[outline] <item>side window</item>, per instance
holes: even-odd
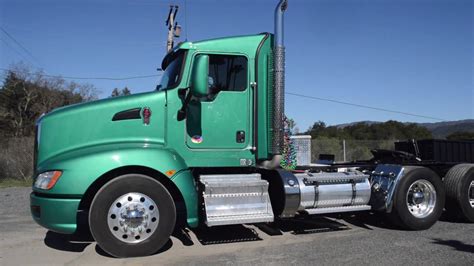
[[[210,93],[214,95],[221,91],[242,91],[246,90],[247,86],[247,61],[246,57],[242,56],[222,55],[214,55],[210,54],[209,57],[209,87]]]

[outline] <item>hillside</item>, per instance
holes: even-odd
[[[466,119],[464,120],[450,121],[430,123],[414,123],[420,126],[422,126],[426,128],[432,133],[434,138],[440,138],[442,139],[454,132],[463,131],[470,132],[474,132],[474,119]],[[376,124],[382,122],[374,121],[361,121],[357,122],[349,123],[334,125],[338,128],[342,128],[360,123],[368,124],[369,125]]]
[[[432,132],[433,136],[436,138],[444,138],[448,135],[455,132],[463,131],[470,132],[474,132],[474,119],[465,119],[467,120],[452,121],[432,123],[420,123],[419,125],[425,127]]]

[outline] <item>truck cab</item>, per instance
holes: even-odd
[[[196,180],[191,170],[212,169],[253,168],[272,159],[271,147],[272,129],[270,108],[274,102],[268,101],[272,82],[270,75],[272,71],[272,34],[263,33],[254,35],[231,37],[195,42],[181,43],[164,58],[161,66],[164,71],[161,82],[155,91],[70,106],[57,109],[40,118],[37,123],[35,158],[35,183],[31,197],[33,218],[44,227],[62,233],[74,233],[78,226],[78,216],[88,211],[94,196],[103,185],[118,176],[132,173],[152,176],[165,186],[166,190],[172,191],[171,197],[179,201],[181,214],[189,227],[198,225],[198,200]]]

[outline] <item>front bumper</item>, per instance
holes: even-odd
[[[75,232],[77,228],[77,213],[80,199],[55,198],[39,196],[32,192],[30,195],[30,206],[33,219],[40,225],[55,232],[67,234],[71,234]]]

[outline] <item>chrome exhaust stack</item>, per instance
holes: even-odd
[[[287,0],[280,0],[275,10],[274,21],[274,94],[274,108],[272,153],[275,155],[279,155],[282,153],[284,133],[284,103],[285,81],[285,52],[283,30],[284,32],[283,18],[288,4]]]

